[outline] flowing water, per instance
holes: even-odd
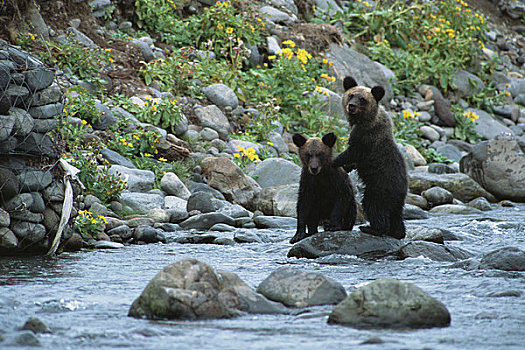
[[[287,258],[288,242],[294,231],[282,231],[283,240],[275,243],[236,244],[232,246],[164,244],[134,245],[116,250],[100,250],[61,254],[55,258],[0,258],[0,349],[11,347],[21,327],[29,317],[38,317],[52,330],[52,334],[37,334],[41,348],[55,349],[303,349],[525,349],[525,273],[490,270],[467,270],[451,267],[451,263],[434,262],[424,258],[413,258],[402,261],[367,261],[352,257],[337,257],[315,260]],[[218,269],[232,271],[254,288],[274,270],[284,265],[307,271],[320,272],[342,283],[349,293],[360,286],[378,278],[395,278],[413,283],[445,304],[452,315],[451,327],[417,330],[360,330],[337,325],[328,325],[326,321],[332,306],[315,307],[294,315],[248,315],[234,319],[197,321],[150,321],[127,317],[130,305],[156,273],[165,266],[185,258],[196,258]],[[477,256],[500,247],[513,246],[525,250],[525,205],[513,208],[502,208],[479,215],[453,215],[409,222],[448,229],[462,239],[446,243],[468,250]],[[381,338],[381,344],[360,344],[373,338]],[[502,292],[510,296],[490,296]]]

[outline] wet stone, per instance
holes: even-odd
[[[124,241],[128,240],[133,237],[133,233],[128,225],[122,225],[117,227],[110,229],[112,230],[106,231],[109,236],[117,235],[121,237]]]
[[[134,229],[133,237],[135,241],[141,241],[147,243],[151,243],[164,242],[165,244],[166,240],[165,237],[161,230],[158,230],[150,226],[143,225],[138,227]]]
[[[455,247],[451,247],[431,242],[421,241],[414,241],[408,243],[399,250],[399,256],[401,259],[410,258],[416,258],[422,256],[434,261],[448,261],[453,262],[469,258],[473,255],[462,249]]]
[[[428,213],[419,207],[415,205],[409,204],[408,203],[404,205],[403,212],[403,217],[406,221],[407,220],[428,219],[429,216]]]
[[[48,327],[43,321],[36,317],[30,317],[25,323],[22,327],[21,329],[24,330],[29,330],[36,334],[43,333],[52,333],[50,329]]]
[[[253,220],[258,228],[274,228],[291,229],[295,229],[297,226],[297,219],[289,217],[269,216],[265,216],[261,215],[257,216]]]
[[[204,214],[199,214],[191,217],[180,223],[180,226],[185,229],[192,229],[207,230],[217,223],[223,223],[232,226],[236,225],[234,219],[228,216],[221,213],[206,213]]]
[[[8,212],[1,208],[0,209],[0,227],[8,227],[10,223],[10,216]]]
[[[18,240],[16,236],[11,230],[6,227],[0,227],[0,252],[4,249],[16,249],[18,245]]]
[[[46,133],[51,131],[55,129],[58,123],[59,122],[55,119],[38,119],[34,120],[34,125],[32,131],[36,132],[37,133]]]
[[[17,237],[25,241],[33,242],[37,242],[41,240],[45,237],[46,233],[45,227],[41,224],[39,224],[28,222],[12,222],[10,227],[13,232],[17,235]]]
[[[505,247],[490,252],[485,254],[482,258],[480,262],[480,268],[489,269],[495,269],[507,271],[525,271],[525,251],[515,247]]]
[[[12,220],[25,221],[25,222],[36,223],[42,223],[44,218],[43,214],[41,213],[34,213],[28,210],[25,210],[21,211],[15,211],[11,212],[10,216]]]
[[[48,87],[52,84],[55,77],[54,71],[44,67],[40,67],[32,70],[24,71],[23,73],[25,77],[25,81],[31,91],[36,91],[41,90]]]
[[[62,113],[63,111],[64,105],[61,103],[56,103],[54,104],[50,104],[42,106],[32,107],[29,109],[29,113],[33,118],[40,119],[49,119],[54,117]]]

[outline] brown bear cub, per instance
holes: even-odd
[[[346,77],[343,82],[345,92],[341,101],[351,129],[347,149],[336,158],[333,163],[334,167],[344,166],[345,170],[356,169],[365,186],[364,194],[362,202],[364,214],[371,225],[359,227],[362,232],[379,236],[385,235],[400,239],[405,238],[405,226],[403,220],[403,209],[408,187],[407,175],[405,161],[394,140],[392,123],[390,118],[383,108],[379,106],[379,101],[383,98],[385,91],[383,87],[377,86],[371,89],[361,86],[351,77]]]
[[[297,205],[297,231],[289,243],[295,243],[318,232],[318,227],[321,222],[326,221],[325,230],[335,231],[340,230],[351,230],[356,220],[356,206],[353,188],[347,173],[340,168],[332,167],[332,149],[337,139],[335,133],[329,133],[320,138],[311,138],[307,140],[304,136],[297,134],[292,135],[294,144],[299,147],[299,157],[303,166],[300,181]]]

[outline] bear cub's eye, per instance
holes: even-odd
[[[361,104],[366,104],[366,99],[364,97],[360,97],[359,100]]]

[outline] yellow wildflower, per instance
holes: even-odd
[[[290,40],[285,40],[287,41],[283,41],[282,44],[289,46],[292,48],[294,48],[296,45],[294,41]]]
[[[268,141],[267,144],[267,145],[271,146],[275,145],[273,143]]]
[[[151,157],[151,154],[147,153],[145,153],[144,156],[147,157]]]
[[[284,55],[286,58],[290,60],[293,56],[293,51],[289,48],[284,48],[277,52],[276,54],[280,55]]]
[[[162,157],[161,157],[157,159],[162,162],[166,162],[168,160]]]
[[[132,143],[128,143],[127,146],[131,148],[133,148],[134,147]]]
[[[218,22],[217,29],[222,30],[223,28],[223,26],[219,23]]]
[[[271,60],[275,60],[276,59],[276,55],[272,55],[267,57],[269,58],[267,59]]]
[[[86,125],[87,123],[87,121],[85,120],[83,120],[81,121],[82,125]]]
[[[232,34],[233,32],[233,28],[229,27],[226,29],[226,33],[228,34]]]
[[[236,158],[239,158],[240,156],[240,154],[239,153],[235,153],[232,155]]]

